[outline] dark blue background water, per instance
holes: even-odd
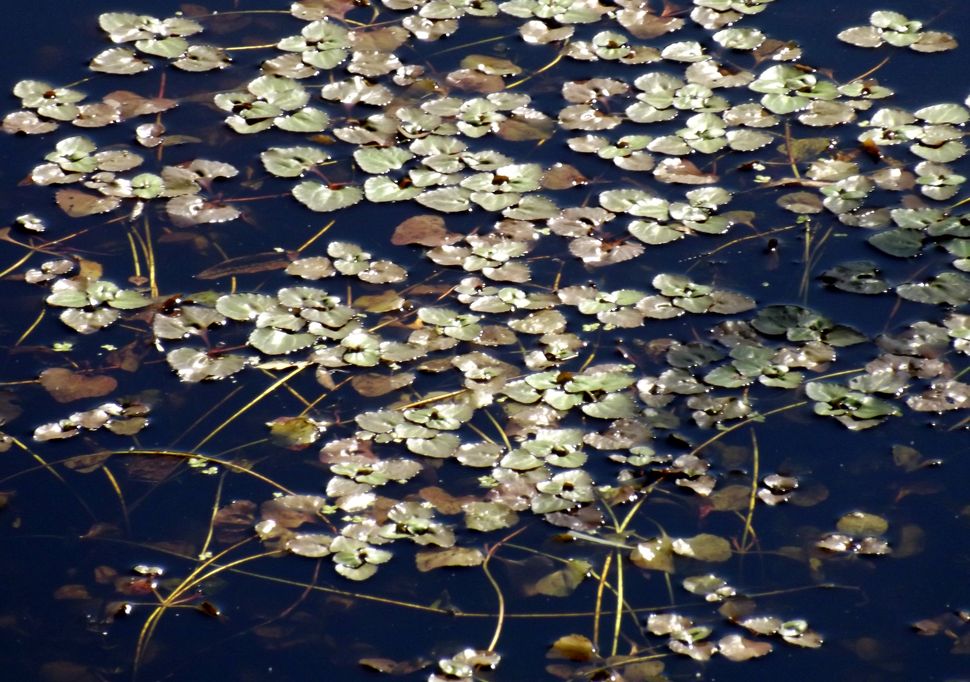
[[[933,428],[937,418],[910,414],[870,433],[858,434],[803,413],[788,413],[758,428],[763,472],[792,467],[804,482],[827,485],[829,497],[816,507],[760,507],[754,522],[764,549],[806,548],[843,513],[859,508],[889,518],[893,532],[910,523],[925,531],[924,550],[908,558],[828,560],[818,567],[773,553],[752,554],[716,569],[741,591],[751,594],[831,583],[840,586],[758,598],[759,612],[807,619],[827,640],[819,651],[780,646],[765,659],[739,665],[717,659],[704,666],[680,659],[667,661],[670,679],[740,680],[761,679],[873,681],[967,679],[968,656],[952,655],[947,636],[918,637],[908,624],[970,605],[969,451],[966,432]],[[128,503],[130,531],[91,532],[100,524],[123,527],[117,498],[101,472],[86,475],[65,471],[66,486],[41,470],[0,483],[0,491],[15,491],[8,508],[0,511],[0,655],[4,680],[57,682],[130,679],[135,640],[148,609],[105,624],[105,603],[118,598],[111,587],[92,580],[98,567],[110,566],[123,574],[135,563],[160,564],[182,577],[194,564],[171,554],[198,552],[219,479],[179,471],[159,487],[125,474],[124,461],[111,460]],[[357,665],[361,656],[431,660],[469,646],[485,647],[493,631],[494,619],[453,617],[313,591],[240,574],[225,574],[205,594],[224,611],[220,620],[189,610],[169,612],[163,619],[139,680],[366,680],[378,677]],[[105,42],[95,22],[102,10],[139,10],[165,16],[175,4],[41,1],[4,7],[5,42],[0,49],[0,93],[24,77],[65,84],[83,76],[87,61]],[[896,8],[970,43],[970,6],[954,1],[855,2],[780,0],[754,22],[773,37],[798,39],[805,50],[805,63],[832,68],[843,81],[876,65],[886,52],[854,50],[834,38],[839,29],[864,23],[871,10]],[[544,651],[559,635],[590,631],[591,617],[519,618],[525,614],[591,610],[595,586],[587,584],[570,600],[517,596],[517,585],[538,576],[524,562],[530,555],[509,549],[493,565],[508,598],[510,615],[498,649],[507,658],[491,679],[514,682],[546,678]],[[480,571],[416,573],[407,549],[395,547],[395,561],[363,586],[340,580],[325,563],[316,584],[415,603],[450,602],[465,612],[495,613],[495,596]],[[898,92],[892,103],[906,108],[962,99],[970,90],[965,49],[930,57],[899,50],[876,77]],[[158,388],[166,395],[142,439],[146,447],[164,447],[177,438],[201,411],[226,396],[226,385],[179,386],[163,366],[148,363],[135,375],[119,377],[122,392]],[[777,302],[797,302],[799,243],[783,238],[777,266],[756,241],[720,255],[746,262],[745,269],[703,264],[691,275],[703,281],[724,273],[731,287]],[[52,143],[45,139],[0,138],[0,226],[26,210],[45,213],[56,235],[73,228],[49,201],[49,188],[15,187]],[[250,207],[251,223],[212,227],[213,234],[235,255],[297,245],[323,223],[291,205],[268,203]],[[900,328],[926,312],[914,304],[894,311],[894,297],[866,298],[826,293],[813,284],[812,305],[869,333]],[[738,520],[726,514],[704,514],[694,497],[649,502],[644,512],[673,535],[705,532],[736,536]],[[261,460],[259,471],[307,492],[316,492],[324,479],[313,455],[266,447],[248,455]],[[42,307],[43,292],[16,281],[0,281],[0,333],[9,348]],[[163,290],[171,294],[194,285],[191,274],[220,260],[214,252],[158,246]],[[291,397],[275,394],[214,446],[208,454],[263,437],[265,420],[299,409]],[[107,225],[78,244],[120,279],[131,264],[122,230]],[[51,405],[39,391],[21,398],[26,414],[6,428],[24,439],[36,425],[71,412],[73,406]],[[42,366],[58,366],[59,356],[8,349],[0,373],[7,382],[34,378]],[[668,603],[666,588],[657,576],[632,570],[626,587],[629,604],[637,608]],[[248,568],[263,575],[304,583],[314,580],[314,562],[293,557],[255,562]],[[891,446],[902,443],[944,460],[943,466],[906,474],[892,465]],[[684,267],[697,246],[675,245],[625,277]],[[266,500],[270,491],[250,478],[231,474],[225,478],[222,500]],[[871,254],[860,240],[841,239],[827,249],[818,269]],[[583,556],[585,551],[553,543],[546,527],[534,526],[516,540],[562,556]],[[0,480],[36,464],[15,447],[0,456]],[[217,424],[268,383],[257,378],[210,418]],[[709,604],[686,603],[680,608],[721,633],[729,631]],[[333,235],[362,240],[363,212],[339,218]],[[241,154],[210,112],[206,119],[226,161]],[[95,359],[100,344],[128,338],[123,332],[109,330],[78,344]],[[187,131],[206,111],[189,105],[165,120]],[[49,319],[30,340],[38,345],[69,337]],[[43,448],[50,459],[86,452],[87,444],[71,442]],[[86,585],[89,599],[54,599],[56,589],[73,584]],[[244,287],[273,289],[283,278],[273,273],[247,280]],[[230,88],[250,77],[251,71],[229,70],[218,87]],[[0,267],[12,263],[23,251],[2,244]],[[743,429],[721,443],[747,448],[750,435]],[[107,78],[85,89],[127,87],[125,78]],[[688,339],[693,327],[677,321],[664,332]],[[187,78],[172,76],[171,92],[191,92]],[[406,213],[394,207],[379,218],[391,226]],[[606,554],[591,547],[584,555],[599,565]],[[367,247],[386,251],[386,230]],[[308,378],[293,385],[315,396],[314,382]],[[206,432],[202,426],[180,444],[189,447]],[[536,95],[559,85],[536,79]],[[239,9],[267,8],[268,4],[238,2]],[[522,60],[542,64],[546,55],[531,55]],[[260,36],[258,23],[242,35]],[[431,49],[473,38],[465,35]],[[16,108],[10,95],[1,110]],[[425,679],[426,670],[405,679]]]

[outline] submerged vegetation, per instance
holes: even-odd
[[[490,619],[490,635],[454,646],[358,658],[364,668],[436,681],[478,679],[531,654],[502,636],[516,594],[554,599],[582,593],[585,631],[548,630],[548,673],[564,679],[664,680],[684,672],[678,659],[748,661],[784,646],[823,648],[824,619],[764,603],[735,570],[748,554],[797,560],[815,582],[791,590],[833,588],[824,565],[917,554],[921,528],[891,525],[878,510],[837,508],[828,527],[770,546],[755,523],[782,505],[811,508],[829,495],[811,466],[779,455],[788,428],[867,430],[905,420],[959,439],[969,426],[970,210],[965,210],[967,100],[902,107],[876,75],[900,48],[928,54],[958,47],[955,38],[895,12],[878,11],[837,38],[885,57],[859,76],[817,65],[810,47],[770,36],[758,22],[791,0],[574,1],[556,0],[298,0],[287,10],[211,12],[192,4],[167,17],[110,11],[97,19],[108,47],[92,50],[89,78],[65,85],[26,78],[12,88],[20,106],[2,119],[5,132],[41,140],[44,152],[23,169],[30,213],[8,216],[0,238],[17,253],[1,274],[38,307],[10,338],[10,353],[30,352],[33,373],[8,382],[2,397],[0,449],[7,450],[0,505],[17,509],[20,477],[32,471],[70,487],[69,475],[102,471],[122,508],[124,523],[98,524],[84,537],[131,542],[132,574],[98,574],[114,591],[91,617],[104,629],[123,614],[140,618],[130,671],[154,664],[158,625],[170,609],[190,608],[221,618],[213,584],[246,576],[283,581],[263,559],[315,563],[300,600],[315,592],[452,617]],[[162,545],[131,532],[128,487],[185,482],[211,494],[213,476],[219,487],[199,508],[194,547]],[[409,561],[418,573],[478,571],[492,611],[420,581],[408,597],[375,579]],[[948,628],[966,654],[966,612],[919,621],[922,635]],[[893,465],[909,474],[942,463],[902,444],[892,448]],[[687,509],[695,530],[669,529],[653,509]],[[44,420],[17,406],[41,395],[57,402]],[[183,563],[175,581],[156,565],[158,550]],[[635,576],[662,583],[647,599],[630,586]],[[499,564],[524,567],[514,586],[496,574]],[[834,241],[853,244],[841,263],[827,256]],[[853,320],[852,305],[882,313],[879,332],[868,314]],[[74,599],[90,599],[87,585],[72,585]]]

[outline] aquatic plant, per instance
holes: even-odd
[[[597,584],[592,637],[575,634],[556,640],[551,652],[576,664],[556,669],[564,677],[615,672],[627,679],[661,679],[660,651],[704,661],[717,654],[735,662],[768,655],[778,642],[815,649],[823,640],[804,620],[751,614],[744,589],[707,570],[755,549],[755,509],[817,502],[792,474],[763,472],[754,429],[797,414],[861,431],[908,414],[958,412],[970,407],[968,322],[970,234],[961,196],[968,108],[952,101],[906,111],[868,73],[846,81],[805,61],[802,48],[749,25],[771,0],[694,0],[688,20],[642,2],[383,0],[379,8],[327,0],[301,0],[275,22],[265,44],[211,45],[249,25],[249,12],[191,13],[165,18],[110,11],[98,21],[113,46],[92,57],[90,69],[151,88],[154,73],[188,72],[153,97],[102,87],[101,77],[67,87],[23,79],[13,87],[21,108],[3,118],[7,133],[41,136],[48,150],[27,173],[32,185],[51,188],[61,213],[13,218],[3,237],[27,252],[2,275],[22,275],[69,328],[85,336],[110,332],[112,361],[100,362],[80,340],[58,363],[98,372],[164,360],[172,383],[210,384],[269,374],[273,384],[213,426],[192,448],[131,446],[129,456],[186,460],[200,476],[239,471],[277,488],[242,514],[219,498],[196,567],[158,599],[138,639],[134,668],[142,666],[159,618],[207,580],[241,562],[212,533],[230,517],[270,555],[326,559],[343,579],[366,581],[414,553],[417,571],[479,567],[499,598],[494,636],[486,646],[442,654],[428,680],[472,679],[497,665],[507,597],[488,567],[499,551],[535,520],[584,549],[553,556],[562,566],[529,586],[534,594],[568,596],[585,581]],[[321,448],[314,467],[286,486],[256,472],[250,454],[224,457],[208,449],[257,403],[287,390],[297,399],[299,414],[272,415],[259,447]],[[149,437],[154,416],[171,400],[121,397],[35,428],[34,441],[59,440],[104,428],[115,435]],[[777,235],[798,236],[797,295],[739,291],[744,279],[711,265],[716,256],[777,248]],[[651,612],[643,625],[624,578],[630,566],[663,576],[673,602],[673,573],[695,570],[677,588],[722,607],[723,624],[713,627],[709,616]],[[805,549],[819,564],[836,556],[893,554],[888,524],[872,513],[846,514]],[[954,40],[893,12],[875,12],[870,26],[846,29],[838,37],[863,48],[887,44],[927,53],[955,46]],[[735,536],[673,537],[646,512],[660,495],[739,518]],[[878,336],[807,302],[826,288],[909,310],[911,323],[890,322]],[[500,55],[414,50],[496,16],[524,43]],[[98,228],[129,245],[133,269],[104,268],[72,243],[73,235]],[[709,446],[748,426],[754,440],[739,465],[748,481],[741,490]],[[870,259],[823,264],[821,252],[834,233],[859,242]],[[234,256],[229,228],[262,232],[269,252]],[[185,274],[159,256],[165,241],[191,252]],[[282,223],[316,224],[320,212],[331,221],[295,237]],[[688,260],[653,255],[663,248],[691,248]],[[16,342],[43,331],[53,329],[39,318]],[[56,397],[65,391],[41,375],[40,385]],[[263,216],[247,202],[283,205]],[[916,275],[896,265],[922,256]],[[116,392],[103,384],[78,400]],[[71,128],[100,128],[98,142]],[[780,210],[794,215],[789,225],[774,225]],[[600,631],[612,599],[611,633]],[[128,446],[97,446],[119,458]],[[190,397],[195,388],[155,387]],[[537,544],[519,550],[546,557]]]

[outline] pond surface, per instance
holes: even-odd
[[[970,409],[970,221],[964,219],[970,6],[951,0],[570,3],[307,0],[293,5],[224,0],[202,4],[39,1],[8,11],[3,58],[4,133],[0,145],[0,286],[3,368],[0,389],[0,650],[7,680],[519,680],[969,680]]]

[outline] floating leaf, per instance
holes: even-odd
[[[452,547],[448,549],[423,552],[418,552],[415,557],[418,570],[422,572],[427,572],[435,569],[449,567],[469,567],[481,565],[485,558],[481,551],[473,548]]]
[[[552,655],[574,661],[584,662],[592,659],[596,650],[595,646],[590,639],[582,635],[574,634],[561,637],[554,642],[550,650],[550,655]]]
[[[771,644],[767,642],[761,642],[747,639],[737,634],[723,636],[717,643],[718,651],[725,657],[732,661],[738,662],[760,657],[766,655],[771,652],[773,648]]]
[[[307,333],[292,333],[278,329],[266,328],[261,328],[253,331],[248,338],[248,343],[258,350],[269,355],[287,354],[313,345],[319,339],[315,335]]]
[[[492,531],[513,526],[518,520],[518,514],[507,506],[503,504],[492,502],[473,502],[463,505],[463,510],[465,514],[465,524],[469,529],[484,532]],[[459,453],[457,458],[462,459],[464,454],[465,461],[469,461],[469,453]]]
[[[354,205],[363,199],[363,194],[359,188],[353,186],[339,187],[335,188],[315,181],[304,181],[295,186],[292,191],[295,198],[312,210],[322,212],[328,212]]]
[[[81,217],[109,212],[119,207],[122,201],[118,198],[94,195],[79,190],[69,189],[62,189],[57,191],[56,196],[57,205],[70,217]]]
[[[650,570],[657,570],[669,573],[674,573],[673,552],[672,540],[664,535],[663,537],[640,543],[631,554],[630,559],[638,567]]]
[[[539,579],[535,584],[528,587],[527,593],[556,597],[567,597],[573,593],[583,580],[589,577],[592,565],[587,562],[573,559],[568,562],[565,568],[560,569]]]
[[[884,518],[872,514],[856,511],[845,515],[840,518],[837,523],[837,528],[841,532],[853,535],[882,535],[888,530],[889,524]]]
[[[274,175],[282,177],[299,177],[307,170],[326,161],[330,158],[328,153],[315,147],[291,147],[283,148],[275,147],[262,152],[260,157],[266,170]]]
[[[64,403],[87,398],[107,395],[117,388],[117,382],[114,378],[107,375],[89,375],[78,373],[65,368],[50,368],[41,372],[39,379],[41,384],[57,402]]]
[[[727,540],[721,537],[709,534],[701,534],[691,538],[672,540],[671,548],[674,553],[701,561],[714,562],[721,562],[729,560],[732,555],[731,545]]]
[[[359,374],[352,377],[351,384],[358,393],[366,397],[375,397],[395,391],[409,385],[414,381],[416,375],[409,373],[400,373],[392,375],[370,374]]]

